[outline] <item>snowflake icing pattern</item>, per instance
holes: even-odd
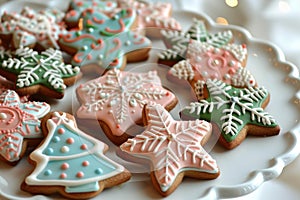
[[[78,89],[78,93],[83,105],[79,109],[77,114],[83,118],[94,118],[96,114],[97,119],[107,120],[107,123],[114,123],[110,125],[119,128],[112,133],[116,135],[120,135],[136,121],[140,120],[142,117],[141,111],[146,103],[153,101],[158,103],[167,105],[175,99],[174,95],[170,92],[162,87],[160,80],[155,71],[151,71],[147,73],[137,73],[123,72],[117,69],[112,69],[103,76],[97,79],[80,86]]]
[[[68,78],[77,76],[80,72],[79,68],[68,64],[64,64],[62,60],[62,52],[51,48],[44,51],[39,54],[35,51],[26,47],[27,48],[21,48],[16,51],[16,58],[10,58],[2,63],[2,69],[14,74],[17,75],[16,85],[18,89],[35,85],[39,84],[45,86],[50,89],[52,89],[59,93],[63,93],[63,92],[66,87],[64,83],[64,78]]]
[[[211,177],[215,178],[219,175],[219,171],[216,162],[202,147],[204,138],[210,135],[212,127],[210,123],[201,120],[189,121],[175,121],[168,112],[161,106],[157,104],[149,104],[145,107],[148,125],[146,130],[141,134],[121,145],[122,150],[134,156],[141,157],[147,159],[151,159],[152,163],[152,170],[155,175],[154,177],[160,185],[160,188],[163,193],[169,190],[177,176],[181,171],[192,169],[192,171],[206,173],[212,175]]]
[[[15,162],[19,160],[20,156],[23,152],[22,144],[24,139],[29,139],[42,138],[42,134],[40,128],[40,122],[38,118],[42,117],[49,112],[50,108],[49,104],[37,102],[31,102],[21,103],[19,97],[15,91],[8,90],[0,95],[0,150],[1,156],[5,159],[10,162]]]
[[[222,136],[229,142],[233,141],[244,127],[248,124],[253,124],[269,128],[278,126],[272,116],[266,112],[264,110],[261,106],[265,102],[269,95],[266,89],[262,87],[256,88],[251,87],[242,89],[232,87],[219,80],[212,80],[208,79],[206,83],[209,93],[209,98],[206,100],[200,100],[200,102],[193,102],[182,111],[182,114],[186,116],[190,116],[194,118],[199,118],[215,122],[220,127]]]

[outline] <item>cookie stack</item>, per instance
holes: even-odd
[[[81,130],[79,126],[88,126],[90,121],[97,120],[101,128],[100,134],[104,134],[115,146],[119,147],[118,156],[128,161],[150,166],[150,175],[154,188],[163,196],[168,196],[179,186],[184,176],[208,180],[217,178],[221,173],[217,163],[204,147],[213,135],[226,150],[237,148],[247,135],[262,136],[271,136],[279,134],[280,129],[274,118],[264,110],[270,100],[270,95],[266,88],[260,86],[247,68],[247,44],[237,44],[231,31],[212,33],[207,31],[204,21],[196,19],[188,30],[182,30],[180,23],[171,16],[171,4],[162,2],[150,3],[139,0],[116,0],[112,1],[94,0],[71,0],[68,11],[64,12],[54,9],[37,11],[25,6],[20,13],[4,13],[1,18],[0,31],[1,46],[0,54],[0,160],[14,167],[26,153],[26,147],[32,147],[28,159],[33,167],[21,186],[22,190],[35,194],[51,195],[57,193],[67,198],[84,199],[95,197],[104,189],[127,182],[132,177],[130,170],[104,155],[109,146]],[[155,56],[157,60],[157,68],[167,68],[166,79],[187,90],[191,89],[190,95],[196,97],[195,101],[185,106],[180,113],[181,120],[175,119],[170,111],[178,105],[179,95],[164,86],[162,75],[156,70],[141,72],[127,70],[126,65],[132,62],[147,63],[153,40],[165,42],[166,50],[161,51]],[[66,90],[83,76],[91,74],[98,77],[76,86],[76,98],[80,104],[74,115],[50,107],[54,101],[59,104]]]

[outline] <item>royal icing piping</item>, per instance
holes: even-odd
[[[47,120],[47,126],[48,132],[47,136],[41,145],[34,151],[30,154],[30,158],[37,163],[34,170],[25,180],[26,184],[31,185],[56,185],[65,186],[65,191],[68,193],[74,193],[93,192],[99,190],[98,182],[113,177],[125,171],[124,167],[111,160],[104,155],[104,151],[107,147],[107,145],[86,134],[77,128],[75,121],[71,120],[66,117],[66,113],[62,113],[54,112],[54,116]]]
[[[38,13],[35,11],[27,7],[25,7],[20,14],[16,13],[5,13],[2,17],[2,23],[0,27],[0,33],[5,35],[12,34],[14,39],[13,44],[19,46],[14,46],[17,48],[38,44],[42,46],[42,47],[46,49],[50,47],[55,48],[59,48],[57,41],[60,34],[66,34],[64,27],[58,24],[55,19],[56,16],[52,15],[50,18],[49,13],[50,12],[46,12],[47,14]],[[21,34],[21,31],[26,32],[28,35]]]
[[[148,123],[146,130],[142,133],[129,140],[120,146],[121,150],[126,152],[134,156],[152,160],[152,170],[155,174],[155,178],[159,184],[162,191],[165,192],[173,185],[174,181],[179,173],[185,171],[189,170],[214,174],[219,172],[216,162],[204,149],[201,145],[201,141],[206,135],[210,133],[212,128],[210,123],[201,120],[189,121],[175,121],[172,117],[169,112],[164,109],[161,105],[155,104],[148,104],[146,108],[147,121]]]
[[[208,79],[216,79],[221,80],[226,83],[236,86],[243,87],[251,87],[255,86],[256,82],[254,78],[249,71],[243,68],[241,63],[245,62],[247,54],[247,50],[245,45],[229,44],[225,45],[220,48],[214,47],[210,44],[193,40],[191,40],[188,46],[186,60],[183,60],[174,65],[169,71],[169,75],[170,74],[184,80],[206,81]]]
[[[213,34],[208,33],[205,26],[204,22],[202,20],[194,19],[193,24],[186,33],[175,31],[168,31],[162,30],[163,39],[169,49],[166,50],[159,53],[158,55],[161,60],[182,60],[186,55],[187,48],[191,39],[194,40],[207,43],[214,47],[219,48],[226,45],[232,41],[233,36],[231,31],[218,32]]]
[[[72,0],[70,3],[70,11],[66,14],[65,21],[68,23],[78,23],[79,20],[81,15],[86,9],[91,8],[95,9],[97,12],[101,12],[107,14],[105,15],[110,15],[117,11],[118,7],[118,5],[116,1],[112,1],[94,0]]]
[[[172,6],[170,3],[160,2],[155,2],[155,3],[137,0],[138,1],[130,1],[126,0],[126,1],[122,0],[123,4],[122,5],[127,7],[134,8],[137,12],[137,16],[138,20],[139,28],[146,31],[147,34],[147,28],[154,28],[170,30],[174,30],[178,31],[182,29],[180,23],[170,16]]]
[[[81,106],[77,112],[78,117],[82,118],[103,120],[108,125],[114,135],[119,136],[121,135],[131,126],[142,119],[142,110],[144,105],[152,101],[153,101],[167,107],[175,98],[174,94],[162,87],[160,79],[156,71],[150,71],[147,73],[139,73],[123,72],[117,69],[112,69],[103,76],[94,80],[88,82],[78,87],[77,90],[78,95],[82,102]]]
[[[35,85],[40,84],[56,91],[62,93],[66,87],[63,80],[64,78],[75,77],[80,73],[80,69],[78,67],[74,67],[68,64],[64,64],[61,51],[50,48],[40,53],[41,54],[27,47],[16,50],[16,58],[10,58],[7,60],[3,61],[1,68],[13,74],[17,75],[16,85],[18,89],[19,88],[29,87]]]
[[[83,26],[82,30],[75,30],[64,36],[60,40],[60,44],[76,50],[78,52],[73,56],[72,64],[82,66],[90,64],[96,64],[105,69],[109,67],[118,68],[122,67],[122,59],[125,54],[132,51],[150,46],[151,42],[147,38],[132,32],[129,29],[132,25],[136,16],[132,9],[123,10],[119,12],[111,18],[109,18],[102,13],[96,12],[92,9],[88,9],[82,14],[83,20]]]
[[[202,99],[198,102],[193,102],[182,111],[183,114],[189,116],[215,122],[220,128],[222,136],[229,142],[233,141],[244,127],[248,124],[252,124],[262,126],[267,128],[277,126],[277,125],[273,117],[264,110],[261,106],[268,96],[268,93],[266,89],[262,87],[252,87],[241,89],[230,86],[219,80],[212,80],[208,79],[206,83],[209,93],[209,97],[206,101]]]
[[[3,158],[10,162],[18,161],[20,158],[20,154],[22,150],[23,139],[27,139],[42,138],[42,134],[40,128],[40,121],[37,119],[42,117],[48,113],[50,109],[49,105],[45,103],[35,102],[30,102],[22,103],[17,93],[11,90],[8,90],[0,95],[0,153]]]

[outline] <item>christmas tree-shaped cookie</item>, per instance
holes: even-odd
[[[75,120],[73,116],[69,114],[60,112],[54,112],[46,116],[42,122],[42,129],[46,138],[42,143],[30,156],[30,160],[34,163],[35,167],[34,171],[27,177],[22,185],[22,189],[29,192],[46,194],[59,193],[67,198],[82,199],[87,199],[95,196],[100,193],[103,189],[117,185],[129,180],[130,174],[124,167],[114,162],[104,155],[104,152],[108,150],[108,146],[102,142],[84,133],[78,129]]]
[[[273,117],[263,109],[267,106],[270,97],[268,91],[263,87],[235,88],[219,80],[214,80],[208,79],[205,88],[209,95],[207,99],[192,103],[181,112],[181,117],[186,118],[201,119],[211,121],[215,126],[214,133],[220,134],[219,141],[225,147],[229,149],[235,148],[237,146],[244,140],[247,135],[264,136],[270,136],[279,134],[280,128]]]

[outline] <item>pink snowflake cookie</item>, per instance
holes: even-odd
[[[39,147],[30,154],[30,161],[35,163],[35,170],[28,176],[27,176],[21,187],[24,190],[34,194],[48,194],[59,193],[68,199],[89,199],[101,193],[103,189],[118,185],[130,179],[131,173],[122,166],[105,156],[104,153],[108,150],[108,146],[102,142],[86,134],[78,129],[74,117],[69,114],[61,112],[52,112],[45,117],[42,121],[42,130],[45,136],[44,140]]]
[[[206,80],[211,79],[217,79],[236,87],[248,87],[255,86],[256,82],[252,74],[245,68],[247,57],[247,50],[245,45],[230,44],[220,47],[215,47],[208,43],[191,40],[188,46],[187,51],[186,59],[179,62],[172,67],[169,72],[169,77],[175,76],[177,79],[185,80],[189,82],[196,92],[199,99],[203,99],[203,86]]]
[[[14,166],[18,162],[25,152],[27,145],[33,145],[37,144],[41,140],[43,136],[40,129],[40,122],[39,118],[41,118],[48,113],[50,109],[49,105],[43,102],[26,102],[22,103],[17,93],[11,90],[8,90],[0,95],[0,158],[10,164]]]
[[[161,37],[161,30],[166,30],[179,31],[181,30],[181,26],[179,22],[175,19],[171,17],[172,10],[172,6],[170,3],[162,2],[150,2],[139,0],[128,0],[118,0],[122,7],[123,6],[133,8],[137,10],[138,24],[138,28],[146,32],[146,34],[150,37]]]
[[[160,79],[156,71],[150,71],[147,73],[135,73],[117,70],[116,68],[107,72],[104,76],[88,82],[82,85],[77,88],[77,95],[82,105],[77,112],[77,117],[85,119],[94,119],[98,120],[104,132],[111,141],[118,145],[119,145],[126,141],[131,134],[126,131],[137,124],[142,124],[142,111],[144,105],[152,101],[162,105],[167,109],[170,110],[176,105],[177,99],[174,94],[162,87]]]
[[[196,178],[203,179],[213,179],[218,177],[220,173],[216,162],[205,150],[203,146],[207,141],[211,134],[212,129],[212,125],[205,121],[200,120],[190,121],[177,121],[173,119],[169,112],[164,109],[161,105],[155,104],[146,104],[144,112],[144,118],[147,126],[146,130],[142,133],[129,140],[120,146],[121,150],[125,152],[124,156],[128,158],[133,162],[135,158],[139,162],[144,162],[150,160],[151,166],[151,178],[154,186],[163,196],[167,196],[175,190],[185,175]]]

